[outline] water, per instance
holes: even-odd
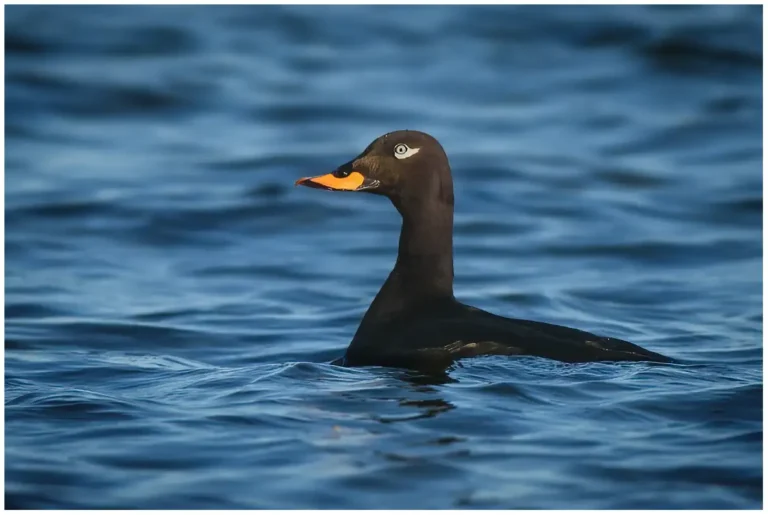
[[[762,505],[761,118],[761,7],[38,7],[8,6],[6,10],[5,475],[8,508],[758,508]],[[383,133],[404,127],[433,133],[452,159],[456,189],[456,297],[498,314],[564,324],[626,339],[681,360],[678,366],[635,363],[569,365],[538,358],[488,357],[464,362],[441,380],[385,368],[346,369],[328,364],[343,353],[365,310],[394,263],[400,218],[385,198],[293,188],[296,178],[331,171]]]

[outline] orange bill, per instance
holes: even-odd
[[[295,184],[300,185],[317,188],[324,188],[332,190],[342,190],[351,191],[358,190],[364,183],[364,176],[358,172],[354,171],[345,177],[337,177],[332,174],[328,174],[314,177],[308,177],[297,180]]]

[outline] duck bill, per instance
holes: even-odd
[[[379,181],[368,179],[358,172],[354,171],[345,177],[337,177],[332,174],[327,174],[319,176],[302,178],[296,181],[294,185],[301,185],[313,188],[324,189],[334,191],[361,191],[375,188],[379,185]]]

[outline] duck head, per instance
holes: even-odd
[[[361,191],[388,196],[399,210],[403,204],[421,201],[432,201],[437,200],[453,204],[453,190],[449,163],[443,148],[435,138],[423,132],[407,130],[402,130],[386,134],[376,139],[359,155],[330,173],[323,175],[299,179],[295,184],[315,188],[337,191]]]

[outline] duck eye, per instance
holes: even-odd
[[[410,148],[406,145],[401,143],[396,145],[394,149],[394,154],[397,159],[404,159],[409,157],[417,153],[421,149],[417,148]]]

